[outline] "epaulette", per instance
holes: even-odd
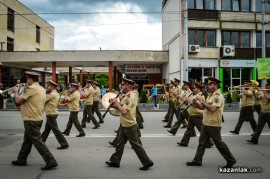
[[[218,93],[215,94],[219,96],[220,96],[220,95],[219,91]]]

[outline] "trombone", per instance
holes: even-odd
[[[16,87],[20,87],[20,88],[28,86],[27,85],[27,83],[20,83],[22,84],[17,84],[17,85],[12,87],[5,90],[0,90],[0,94],[3,94],[9,92],[14,92],[14,88]]]

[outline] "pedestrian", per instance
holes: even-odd
[[[37,83],[39,74],[34,72],[25,72],[28,86],[21,95],[18,94],[19,88],[17,87],[14,88],[15,93],[15,97],[16,103],[21,105],[21,115],[24,122],[24,127],[25,129],[24,134],[24,138],[22,146],[18,156],[17,160],[12,161],[12,164],[18,166],[27,166],[27,158],[31,151],[32,145],[34,145],[37,150],[40,154],[44,160],[46,164],[45,166],[41,167],[41,170],[49,170],[54,168],[58,165],[55,159],[45,144],[42,140],[40,133],[40,129],[42,125],[42,113],[43,113],[46,100],[46,93],[44,88],[40,86],[38,82]]]
[[[155,83],[151,90],[151,92],[154,102],[156,108],[157,106],[157,101],[158,93],[158,89],[156,84]]]
[[[102,84],[100,91],[100,96],[101,100],[104,94],[105,95],[107,91],[107,89],[103,87],[105,86],[103,85]]]
[[[69,101],[68,102],[68,105],[70,114],[68,124],[67,122],[67,126],[64,132],[61,132],[64,134],[68,136],[70,134],[70,130],[71,130],[73,124],[74,124],[76,128],[79,132],[79,135],[75,136],[77,137],[81,137],[85,136],[85,133],[78,120],[78,114],[80,109],[79,105],[80,97],[80,92],[78,91],[79,85],[75,83],[73,83],[71,84],[72,88],[72,92],[70,95],[66,93],[65,94],[65,100]]]
[[[119,111],[120,113],[120,126],[118,144],[115,153],[111,156],[110,160],[105,162],[109,167],[114,167],[119,168],[120,166],[121,159],[124,151],[125,144],[126,144],[128,140],[129,142],[143,165],[143,167],[140,167],[140,170],[147,170],[154,165],[153,161],[149,158],[141,144],[140,141],[137,129],[138,129],[137,123],[136,120],[136,104],[137,104],[134,93],[132,93],[133,87],[135,83],[134,81],[127,79],[123,79],[124,84],[122,89],[124,93],[125,94],[123,99],[119,103],[118,99],[111,99],[110,102],[113,102],[112,107]]]
[[[200,133],[199,144],[197,148],[197,151],[194,158],[192,162],[186,162],[187,166],[202,166],[202,161],[206,146],[210,138],[212,139],[217,148],[221,154],[225,159],[228,163],[223,167],[227,168],[231,168],[236,162],[235,158],[230,151],[227,145],[222,141],[221,134],[222,116],[224,105],[224,98],[219,89],[220,81],[212,77],[208,77],[208,87],[210,94],[205,101],[202,96],[197,96],[197,102],[194,103],[198,108],[204,110],[203,123]]]
[[[52,130],[57,140],[60,145],[61,146],[56,148],[59,149],[65,149],[69,147],[69,146],[65,138],[61,132],[58,127],[57,120],[56,120],[58,116],[58,107],[60,96],[58,92],[56,91],[56,87],[59,85],[50,79],[46,97],[45,108],[46,118],[47,118],[44,131],[41,136],[43,142],[45,143],[49,135],[51,130]]]

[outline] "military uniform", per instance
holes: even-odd
[[[121,101],[121,107],[129,111],[128,112],[127,114],[120,114],[120,126],[118,142],[115,153],[111,155],[110,162],[105,162],[110,166],[114,166],[118,167],[120,166],[120,162],[124,151],[124,147],[127,141],[129,141],[136,154],[140,160],[144,167],[145,166],[152,166],[153,164],[152,160],[148,157],[144,149],[140,143],[140,141],[137,130],[138,128],[136,120],[136,108],[137,102],[134,93],[130,92],[128,92]]]
[[[221,135],[222,115],[224,106],[224,98],[222,94],[221,95],[218,89],[214,93],[209,95],[206,100],[206,103],[217,107],[217,109],[214,113],[205,108],[204,110],[203,119],[203,124],[201,130],[201,134],[199,139],[199,143],[196,154],[192,162],[187,162],[187,165],[191,166],[196,165],[201,165],[202,163],[202,159],[205,152],[206,145],[211,137],[212,140],[221,154],[225,159],[227,162],[227,166],[234,166],[232,165],[236,163],[236,161],[234,157],[225,143],[221,140]]]
[[[178,100],[174,95],[172,98],[172,102],[171,109],[169,115],[169,117],[167,125],[163,127],[171,127],[174,115],[175,114],[177,119],[179,119],[179,110],[178,112],[175,105],[177,100]],[[182,91],[180,86],[179,85],[177,86],[173,89],[172,88],[172,93],[176,93],[177,95],[181,95]]]
[[[95,113],[96,113],[99,119],[99,123],[103,123],[104,121],[101,114],[99,110],[99,99],[100,89],[101,88],[98,87],[94,88],[93,99],[93,115],[95,111]]]
[[[74,93],[70,94],[68,101],[68,106],[70,113],[69,120],[66,127],[65,132],[64,130],[63,134],[68,135],[70,134],[70,131],[72,127],[72,124],[74,124],[76,128],[79,132],[82,137],[83,135],[84,137],[85,133],[78,120],[78,114],[80,109],[79,105],[80,97],[80,93],[77,89]]]
[[[86,126],[86,120],[89,123],[91,120],[95,126],[95,128],[101,127],[100,126],[100,125],[97,121],[93,114],[93,95],[95,91],[93,87],[91,85],[89,88],[85,88],[84,91],[85,97],[84,101],[85,105],[83,113],[83,118],[81,124],[81,125],[84,129]]]
[[[45,129],[41,136],[43,142],[46,142],[51,130],[52,130],[57,140],[61,147],[57,149],[67,148],[68,146],[68,144],[65,138],[61,132],[58,127],[57,121],[56,121],[58,114],[58,107],[60,96],[56,90],[53,90],[52,92],[46,95],[45,111],[47,120],[46,122]]]
[[[186,104],[182,104],[180,109],[181,110],[177,109],[179,114],[178,115],[177,121],[173,126],[170,131],[170,134],[171,132],[174,136],[176,134],[178,129],[179,129],[180,125],[183,124],[185,126],[187,126],[187,122],[186,119],[188,119],[189,115],[188,111],[186,110],[183,112],[185,113],[179,112],[188,106]],[[185,93],[181,96],[180,94],[180,96],[184,98],[190,96],[191,93],[192,95],[192,91],[189,89],[187,90],[183,90],[182,93]],[[184,101],[182,100],[180,98],[178,103],[180,104]]]
[[[254,94],[256,97],[255,97],[254,107],[254,108],[258,115],[260,115],[261,111],[261,99],[257,99],[255,98],[258,97],[256,98],[261,98],[263,95],[264,94],[260,91],[258,91],[258,92]]]
[[[257,126],[256,122],[254,118],[254,112],[253,114],[254,108],[254,98],[253,94],[251,90],[248,90],[246,95],[242,93],[243,94],[238,95],[242,100],[242,106],[240,112],[240,114],[237,125],[235,127],[234,131],[229,131],[232,133],[239,134],[241,128],[244,121],[246,120],[250,121],[250,124],[254,132]]]
[[[57,166],[57,162],[45,144],[42,140],[40,132],[40,129],[42,125],[42,114],[44,110],[44,107],[46,99],[46,93],[44,88],[40,86],[37,82],[35,82],[27,88],[21,96],[25,101],[21,106],[21,115],[24,122],[24,127],[25,129],[24,134],[24,138],[22,146],[18,156],[17,161],[12,161],[13,165],[26,165],[28,156],[31,150],[33,144],[37,150],[40,154],[46,163],[46,166],[54,167]]]
[[[188,146],[190,138],[193,135],[194,131],[194,129],[195,125],[199,132],[200,130],[201,132],[202,124],[203,126],[202,122],[204,110],[199,109],[192,105],[192,106],[188,108],[188,113],[189,115],[187,129],[185,132],[183,137],[180,143],[178,143],[179,145],[184,146]],[[192,96],[190,100],[192,101],[193,100],[198,96],[201,96],[202,94],[201,92],[197,94]],[[207,147],[211,147],[213,144],[212,140],[210,139],[207,145]],[[204,96],[203,97],[204,99]]]
[[[132,92],[134,93],[136,100],[137,103],[136,108],[136,119],[139,129],[143,129],[144,128],[143,123],[143,121],[144,123],[143,118],[140,112],[138,107],[139,103],[139,94],[137,90],[133,90]]]
[[[169,121],[170,111],[172,110],[173,100],[173,94],[169,93],[169,104],[167,112],[164,118],[163,122],[168,122]],[[174,86],[170,86],[169,88],[169,92],[173,91],[173,90],[175,87]]]
[[[258,124],[258,125],[253,134],[250,142],[257,144],[261,133],[266,123],[268,123],[269,129],[270,127],[270,100],[265,98],[266,97],[262,97],[261,105],[262,109],[259,117]],[[270,91],[268,91],[267,94],[270,95]]]

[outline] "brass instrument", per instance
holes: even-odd
[[[173,100],[173,104],[176,109],[177,109],[177,106],[181,105],[179,103],[179,99],[178,98],[174,98]],[[186,91],[180,96],[183,97],[185,96],[187,92]]]
[[[185,100],[183,100],[183,102],[178,105],[176,109],[179,110],[181,107],[185,102]],[[194,93],[192,93],[186,98],[188,98]]]
[[[27,83],[22,83],[18,85],[17,83],[17,85],[12,87],[5,90],[0,90],[0,94],[3,94],[9,92],[14,92],[14,88],[17,87],[23,88],[22,87],[26,88],[28,86]]]
[[[190,108],[198,99],[196,96],[187,106],[187,107],[180,111],[183,115],[184,113],[184,112]],[[202,97],[206,92],[207,94],[207,91],[201,94]]]
[[[117,94],[110,92],[109,92],[104,95],[103,95],[102,99],[102,103],[101,101],[103,107],[107,109],[106,110],[102,117],[105,118],[106,114],[109,112],[111,115],[116,116],[120,116],[120,112],[117,110],[113,108],[111,108],[111,107],[113,103],[109,103],[111,102],[109,100],[113,98],[117,98],[118,100],[119,101],[120,101],[118,97],[122,94],[122,91],[121,91]]]

